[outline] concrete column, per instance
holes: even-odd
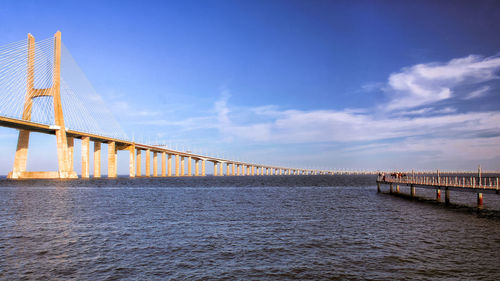
[[[99,142],[94,142],[94,170],[93,177],[96,178],[100,178],[101,176],[101,143]]]
[[[232,170],[231,175],[234,176],[235,176],[235,163],[232,163],[231,167],[232,165]]]
[[[230,174],[230,163],[228,162],[226,162],[226,176],[229,176]]]
[[[221,163],[223,162],[219,163],[220,176],[221,176],[225,175],[223,173],[223,163]]]
[[[240,174],[240,165],[236,165],[236,175],[239,176]]]
[[[162,158],[161,175],[162,177],[166,177],[166,152],[162,152]]]
[[[415,197],[416,193],[415,187],[416,186],[412,185],[410,187],[410,194],[412,198]]]
[[[170,154],[168,154],[168,166],[167,168],[168,172],[167,176],[168,174],[168,177],[171,177],[172,175],[172,155]]]
[[[202,176],[204,176],[207,174],[205,172],[206,160],[203,159],[201,164],[202,166]]]
[[[134,178],[136,174],[135,165],[135,145],[133,145],[128,148],[129,152],[129,177]]]
[[[142,153],[140,149],[136,149],[136,176],[138,177],[142,176],[141,165],[142,165],[142,161],[141,159]]]
[[[185,174],[185,157],[183,156],[181,156],[181,176],[184,176]]]
[[[73,171],[74,169],[74,138],[72,137],[67,137],[68,153],[68,160],[70,171]]]
[[[481,193],[477,193],[477,203],[478,207],[482,207],[483,205],[483,194]]]
[[[255,174],[255,166],[251,166],[251,175],[254,176]]]
[[[187,162],[188,160],[188,176],[192,176],[192,158],[193,157],[189,156]]]
[[[396,193],[399,193],[400,191],[400,186],[398,185],[396,185]]]
[[[179,157],[180,157],[177,153],[175,156],[175,176],[179,177],[177,176],[181,175],[179,173],[180,164],[180,160]]]
[[[117,170],[116,163],[117,165],[116,150],[116,143],[112,141],[108,143],[108,178],[116,178],[117,174]]]
[[[150,166],[151,162],[150,155],[150,151],[148,148],[146,151],[146,163],[145,170],[146,168],[145,175],[146,177],[150,177]]]
[[[264,169],[266,170],[266,175],[269,175],[269,168]]]
[[[195,162],[195,176],[199,176],[199,159],[196,159]]]
[[[157,152],[155,152],[157,151],[153,152],[153,176],[156,177],[158,176],[158,163]]]
[[[438,201],[439,202],[441,198],[441,190],[440,189],[436,189],[436,201]]]
[[[218,176],[218,169],[217,164],[219,163],[215,162],[214,163],[214,176]]]
[[[90,158],[89,152],[90,138],[88,137],[82,137],[81,147],[82,165],[81,169],[82,169],[81,173],[81,177],[84,178],[89,178],[89,156]]]

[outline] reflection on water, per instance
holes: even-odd
[[[500,258],[500,220],[444,207],[437,204],[425,204],[377,193],[372,176],[285,176],[281,177],[224,177],[152,179],[133,179],[74,181],[0,181],[0,279],[78,279],[91,280],[114,279],[243,279],[281,280],[286,279],[434,279],[499,280],[500,274],[497,269]],[[452,200],[472,205],[476,202],[473,194],[452,192]],[[487,208],[500,210],[500,195],[487,195],[484,200]],[[425,197],[427,191],[417,190]]]

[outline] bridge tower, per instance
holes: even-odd
[[[61,61],[61,32],[59,31],[54,34],[54,58],[53,65],[52,84],[51,88],[41,89],[34,88],[35,50],[35,38],[30,34],[28,34],[28,44],[27,83],[25,100],[22,119],[30,122],[33,103],[33,99],[45,96],[53,97],[54,117],[55,126],[54,126],[57,143],[58,172],[30,172],[26,171],[30,131],[20,129],[14,163],[12,172],[8,173],[8,178],[15,179],[44,178],[55,178],[64,179],[77,178],[77,174],[73,169],[72,153],[68,143],[65,126],[60,93]]]

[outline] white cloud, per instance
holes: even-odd
[[[455,88],[462,85],[471,85],[499,78],[495,73],[500,69],[500,57],[497,56],[484,58],[479,56],[471,55],[463,58],[453,59],[446,63],[437,63],[419,64],[411,67],[403,68],[400,72],[391,74],[385,91],[389,95],[390,99],[389,103],[383,106],[388,110],[395,110],[413,108],[430,104],[453,97]],[[480,94],[484,94],[489,88],[484,88]]]
[[[490,89],[490,87],[489,86],[485,86],[477,90],[471,92],[462,99],[467,100],[468,100],[481,97],[485,95]]]
[[[500,120],[500,113],[496,112],[457,114],[451,114],[439,116],[412,118],[403,117],[378,119],[368,114],[360,114],[342,111],[332,111],[328,110],[318,111],[309,111],[287,110],[282,112],[282,116],[265,123],[242,125],[227,124],[220,129],[223,134],[228,134],[251,141],[260,141],[280,143],[342,142],[344,143],[355,142],[377,141],[398,138],[404,138],[418,136],[425,136],[429,138],[439,136],[446,132],[452,137],[468,136],[473,132],[500,132],[497,124]]]

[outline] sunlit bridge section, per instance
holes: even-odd
[[[234,176],[334,174],[330,171],[279,167],[207,156],[186,151],[173,150],[165,146],[137,143],[129,139],[106,105],[102,97],[98,95],[62,41],[61,33],[57,32],[53,38],[37,40],[30,34],[23,40],[0,47],[0,125],[20,130],[18,139],[13,168],[8,177],[12,179],[41,178],[56,178],[69,179],[78,177],[74,167],[74,140],[78,138],[81,142],[82,165],[81,178],[90,178],[90,143],[93,142],[94,177],[101,177],[101,143],[107,143],[107,176],[113,178],[117,176],[117,150],[129,151],[129,177],[144,176],[206,176],[206,162],[213,162],[213,174],[217,176],[228,175]],[[58,170],[49,172],[45,171],[26,171],[27,164],[30,133],[35,132],[56,135],[57,144],[56,151],[58,162]],[[143,171],[141,162],[142,152],[145,152],[146,164]],[[151,170],[151,156],[154,164]]]

